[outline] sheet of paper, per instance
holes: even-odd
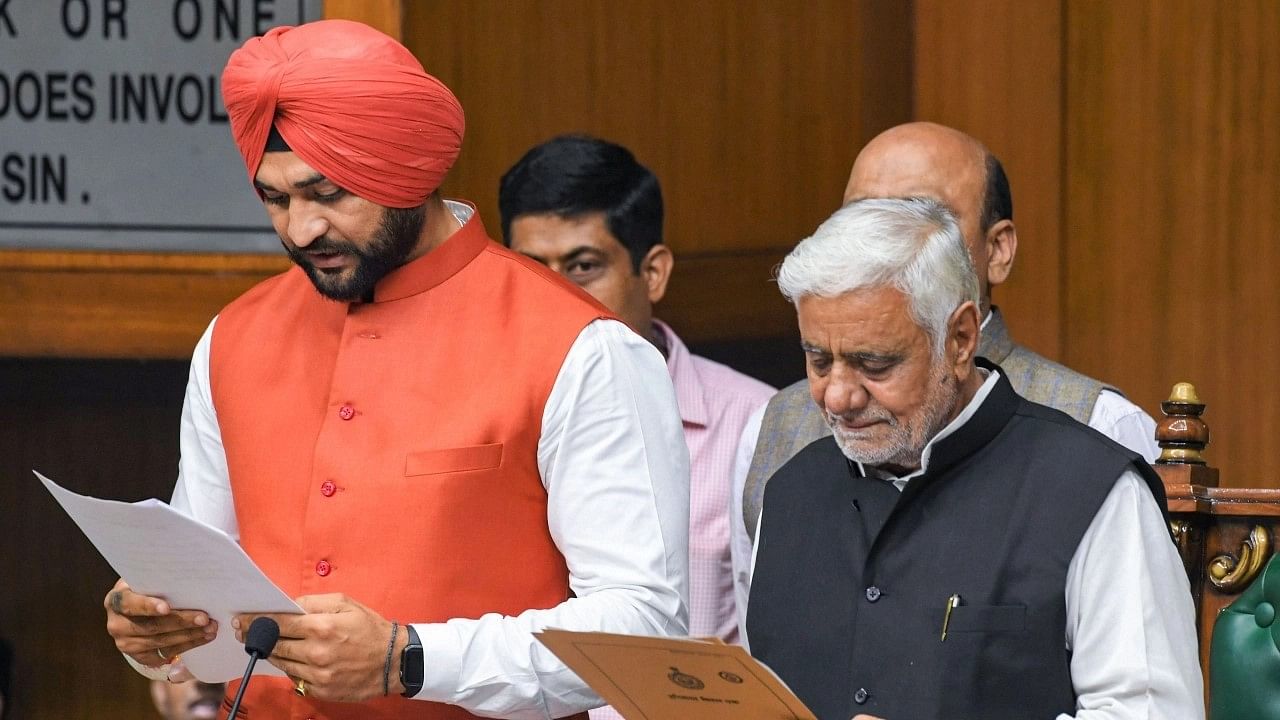
[[[113,568],[136,592],[165,598],[173,608],[205,610],[219,625],[218,635],[211,643],[183,654],[183,661],[196,677],[207,682],[222,682],[242,677],[248,658],[241,643],[237,642],[230,623],[233,615],[243,612],[299,613],[303,610],[268,579],[234,540],[222,531],[181,514],[163,502],[154,499],[131,503],[98,499],[73,493],[36,472],[38,478]],[[283,675],[278,669],[266,662],[258,662],[254,674]]]
[[[550,629],[534,635],[627,720],[812,720],[817,719],[769,668],[750,656],[742,647],[688,638],[665,638],[568,631]]]

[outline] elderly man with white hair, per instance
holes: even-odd
[[[772,667],[822,720],[877,717],[892,720],[1102,720],[1203,717],[1192,598],[1182,566],[1165,526],[1163,484],[1141,457],[1063,413],[1019,397],[998,367],[974,357],[980,328],[978,282],[953,214],[933,199],[859,200],[839,210],[785,259],[776,277],[783,294],[796,305],[810,388],[834,436],[815,441],[782,466],[766,487],[746,626],[752,653]]]

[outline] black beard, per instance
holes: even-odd
[[[284,243],[285,248],[294,263],[302,268],[318,291],[329,299],[345,302],[353,302],[372,298],[375,285],[391,272],[402,265],[417,245],[425,220],[425,205],[409,209],[386,208],[378,228],[367,248],[360,249],[348,243],[332,241],[325,237],[318,238],[307,246],[306,250],[344,254],[356,259],[354,270],[345,281],[316,268],[302,250]]]

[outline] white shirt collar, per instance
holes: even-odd
[[[476,210],[466,203],[445,199],[445,204],[448,209],[460,226],[464,225],[470,220]]]

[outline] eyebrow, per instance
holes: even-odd
[[[839,356],[847,361],[859,364],[874,363],[894,363],[899,362],[904,358],[898,353],[881,353],[869,351],[858,351],[847,353],[839,353]],[[831,351],[801,340],[802,350],[807,353],[828,356],[834,355]]]
[[[294,189],[303,189],[328,181],[328,178],[318,172],[293,184]],[[266,191],[277,192],[276,188],[255,178],[253,182],[254,186],[261,190]]]
[[[575,247],[562,255],[557,259],[562,263],[566,263],[571,262],[587,254],[595,254],[604,255],[603,251],[592,246],[584,245]],[[545,265],[549,264],[547,260],[543,257],[529,252],[521,252],[527,257]]]
[[[577,247],[562,255],[561,260],[564,262],[570,262],[587,254],[593,254],[604,255],[603,251],[592,246],[583,245]]]
[[[896,353],[882,353],[863,351],[858,352],[841,354],[848,361],[855,361],[861,364],[893,364],[899,362],[903,359],[903,355]]]

